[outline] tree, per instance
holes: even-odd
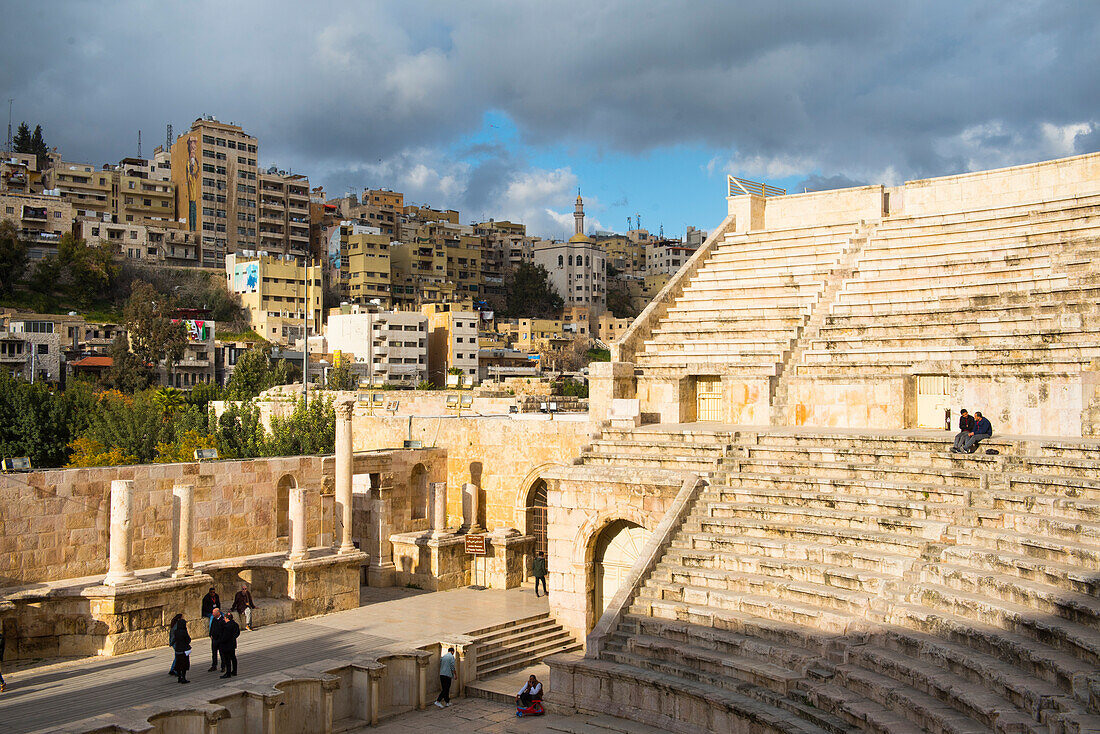
[[[183,324],[172,319],[169,299],[162,294],[158,294],[149,284],[138,281],[133,289],[124,309],[124,318],[131,349],[142,362],[153,368],[163,360],[166,364],[169,379],[176,363],[181,359],[187,344],[187,336]]]
[[[549,273],[543,266],[522,263],[510,272],[506,283],[507,295],[506,317],[545,318],[560,314],[565,303],[549,282]]]
[[[608,277],[606,298],[607,308],[615,318],[632,318],[638,315],[638,311],[634,308],[634,304],[629,294],[627,281],[621,278],[614,278]]]
[[[13,221],[5,220],[0,223],[0,294],[11,295],[17,282],[22,278],[27,260],[27,247],[25,242],[19,237],[19,233]]]
[[[86,416],[87,403],[83,400],[89,395],[86,388],[76,387],[71,396],[51,390],[41,383],[32,384],[6,374],[0,374],[0,456],[28,456],[34,467],[56,467],[65,463],[69,454],[68,444],[76,438]]]
[[[155,378],[155,374],[151,366],[145,362],[131,351],[128,339],[125,334],[119,333],[112,342],[108,352],[113,362],[111,367],[104,377],[105,386],[122,392],[131,394],[145,389],[151,385]]]
[[[36,125],[30,141],[30,151],[36,155],[36,160],[39,171],[43,169],[48,158],[49,151],[44,139],[41,125]]]
[[[158,444],[172,442],[174,435],[173,424],[163,421],[163,413],[153,396],[153,391],[144,391],[131,396],[110,391],[100,394],[97,411],[85,435],[103,445],[106,449],[117,448],[126,456],[133,456],[141,463],[149,463],[156,457]]]
[[[332,400],[315,398],[307,404],[305,400],[299,398],[291,415],[284,418],[273,416],[270,420],[271,434],[267,442],[265,454],[269,456],[281,456],[334,453],[335,449],[335,414]]]
[[[264,455],[266,436],[261,422],[258,408],[251,401],[247,400],[243,402],[230,404],[217,420],[216,438],[220,456],[224,458],[246,458]]]
[[[227,399],[232,400],[249,400],[274,384],[273,366],[270,357],[269,348],[266,344],[254,346],[239,356],[227,386]]]
[[[26,122],[24,121],[18,126],[17,131],[13,137],[13,145],[15,152],[24,153],[34,153],[32,142],[32,137],[30,129]]]
[[[347,391],[356,389],[357,385],[355,376],[352,372],[346,359],[341,361],[341,364],[329,370],[327,380],[325,387],[329,390],[340,390]]]
[[[113,279],[117,275],[118,269],[112,262],[110,252],[107,248],[89,244],[69,233],[64,233],[58,245],[57,261],[60,268],[58,287],[62,293],[84,308],[95,302],[106,299]]]

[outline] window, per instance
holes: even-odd
[[[564,266],[564,258],[561,254],[558,257],[558,267],[560,268]]]
[[[49,344],[37,344],[37,354],[49,354]]]

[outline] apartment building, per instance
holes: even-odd
[[[449,371],[453,368],[461,370],[464,385],[476,384],[479,378],[478,367],[479,339],[478,332],[479,314],[465,305],[455,304],[426,304],[420,309],[427,319],[428,339],[428,379],[438,387],[446,387]]]
[[[58,244],[63,234],[72,231],[74,215],[73,205],[58,195],[44,194],[0,194],[0,219],[10,220],[15,224],[20,236],[28,245],[28,256],[30,260],[38,260],[49,254],[56,254]]]
[[[308,178],[303,175],[287,173],[273,167],[259,174],[259,210],[258,219],[259,251],[266,254],[307,258],[310,252],[310,191]],[[254,224],[246,215],[245,219],[237,222],[238,235],[243,237]]]
[[[325,341],[327,350],[351,361],[353,372],[372,386],[391,386],[411,388],[428,378],[428,342],[427,317],[418,311],[389,311],[372,305],[347,304],[330,312],[325,329]]]
[[[230,253],[226,255],[225,268],[228,289],[240,296],[243,307],[248,311],[251,328],[265,339],[281,346],[289,346],[305,337],[305,314],[309,313],[309,334],[318,333],[322,322],[322,264],[313,261],[308,265],[292,257],[254,256]]]
[[[95,218],[79,217],[73,223],[73,234],[89,243],[97,243],[111,247],[112,253],[127,260],[152,264],[165,264],[186,267],[199,266],[199,235],[186,230],[180,223],[167,222],[159,224],[116,223]]]
[[[137,158],[124,158],[111,172],[111,211],[118,222],[152,225],[177,222],[175,184],[169,180],[152,178],[150,161]]]
[[[679,270],[695,252],[695,248],[690,247],[678,240],[666,240],[654,240],[645,245],[646,259],[646,275],[654,275],[663,273],[674,274]]]
[[[177,193],[177,210],[180,218],[186,221],[189,230],[200,236],[201,264],[205,267],[226,267],[226,254],[259,251],[257,139],[243,131],[240,126],[222,123],[209,116],[194,121],[189,132],[178,137],[171,149],[171,170]]]
[[[346,221],[340,223],[340,293],[343,300],[354,303],[366,303],[375,302],[384,309],[391,304],[390,236],[381,233],[377,228]]]
[[[75,215],[102,219],[106,215],[114,214],[112,203],[114,183],[113,171],[107,170],[98,170],[91,164],[69,162],[55,158],[44,174],[43,184],[47,190],[57,194],[60,198],[70,204]]]
[[[44,187],[42,177],[42,172],[38,170],[37,157],[32,153],[22,153],[13,152],[1,154],[0,162],[0,193],[23,194],[41,193]]]
[[[606,254],[608,266],[628,275],[643,275],[646,265],[646,254],[644,245],[634,241],[624,235],[609,233],[597,233],[594,239],[597,244]]]
[[[216,369],[215,322],[207,318],[207,312],[195,309],[179,309],[172,323],[183,323],[187,336],[187,341],[182,358],[169,370],[168,365],[162,362],[158,369],[161,384],[175,387],[182,390],[189,390],[199,383],[212,383],[216,381]]]
[[[362,204],[369,205],[385,210],[401,214],[405,206],[403,194],[386,188],[374,189],[367,188],[363,190]]]
[[[0,369],[4,369],[8,374],[33,382],[59,382],[62,377],[63,356],[59,331],[54,321],[47,319],[32,319],[11,319],[4,330],[0,331]]]

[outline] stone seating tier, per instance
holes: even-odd
[[[1100,576],[1092,572],[1100,560],[1100,441],[991,439],[1002,455],[962,457],[948,453],[950,434],[860,435],[854,432],[714,431],[687,428],[676,431],[606,431],[592,449],[629,466],[633,452],[698,445],[687,456],[715,455],[714,447],[728,446],[704,490],[599,653],[602,675],[661,675],[667,690],[689,692],[704,684],[742,696],[774,712],[772,731],[1100,732]],[[618,441],[631,442],[626,450],[613,449]]]

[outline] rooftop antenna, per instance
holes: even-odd
[[[637,229],[641,230],[642,228],[641,224],[640,213],[636,213],[635,218]]]
[[[173,141],[173,127],[171,123],[168,123],[166,129],[166,142],[165,151],[170,151]]]
[[[659,238],[664,240],[663,224],[664,223],[662,223],[659,228]]]
[[[627,217],[628,225],[628,232],[632,230],[633,230],[633,226],[632,219],[629,214]]]
[[[139,128],[138,134],[138,138],[137,155],[138,159],[142,158],[141,132],[142,132]]]
[[[9,154],[13,152],[13,143],[12,120],[12,112],[13,98],[9,98],[9,116],[7,132],[7,151]]]

